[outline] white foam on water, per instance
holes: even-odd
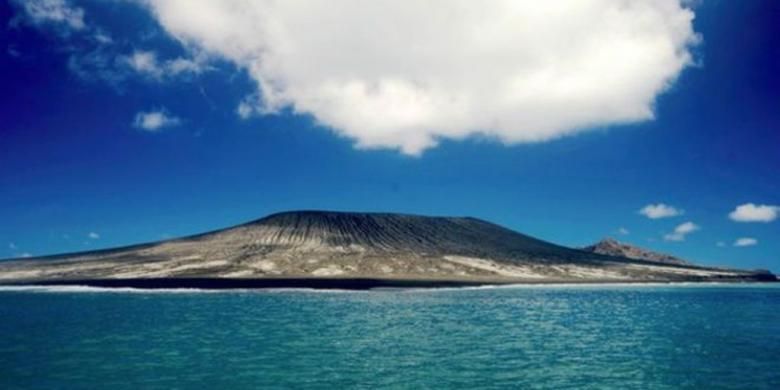
[[[362,290],[340,289],[319,289],[315,288],[295,287],[288,288],[282,287],[275,287],[271,288],[266,288],[248,289],[243,291],[250,292],[257,292],[280,293],[287,293],[291,292],[300,293],[317,293],[334,294],[338,294],[351,293],[349,294],[370,292],[373,290]]]
[[[730,288],[755,288],[764,287],[771,288],[775,287],[780,288],[780,283],[752,282],[741,282],[737,283],[733,282],[618,282],[596,283],[576,283],[556,282],[554,283],[526,283],[453,287],[415,288],[405,288],[397,289],[406,292],[446,292],[457,291],[493,290],[530,289],[602,289],[649,288],[667,287],[672,288],[705,288],[709,287]]]
[[[202,293],[217,294],[254,293],[270,293],[274,294],[285,293],[345,294],[366,293],[419,293],[462,292],[479,290],[546,289],[604,289],[627,288],[656,288],[660,287],[689,288],[723,287],[732,288],[780,287],[780,283],[766,283],[700,282],[652,282],[622,283],[554,283],[520,284],[486,285],[454,287],[383,287],[365,290],[337,289],[323,289],[296,287],[286,288],[280,287],[264,288],[211,289],[189,288],[155,288],[151,289],[122,287],[99,287],[83,285],[52,286],[46,285],[0,285],[0,293],[5,292],[64,293],[130,293],[153,294],[197,294]]]

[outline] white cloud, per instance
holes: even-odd
[[[149,76],[157,78],[162,76],[162,70],[157,61],[156,53],[149,51],[136,51],[125,58],[128,65],[137,72],[149,75]]]
[[[674,207],[663,203],[659,203],[657,204],[649,204],[639,210],[639,213],[651,219],[657,219],[678,216],[683,214],[683,210]]]
[[[729,218],[738,222],[770,222],[776,220],[780,211],[780,206],[768,205],[758,205],[751,203],[747,203],[738,206],[729,214]]]
[[[746,237],[742,237],[744,238],[739,238],[735,241],[733,245],[737,247],[740,247],[753,246],[758,244],[758,240],[754,238]]]
[[[27,258],[32,257],[32,254],[28,252],[24,252],[17,254],[16,257],[23,258]]]
[[[664,240],[669,241],[685,241],[687,235],[700,229],[700,227],[694,223],[690,221],[678,225],[673,232],[664,235]]]
[[[629,235],[630,233],[630,231],[626,228],[624,227],[620,227],[617,231],[619,234],[624,235]]]
[[[94,232],[90,232],[89,234],[88,232],[88,238],[95,240],[100,238],[100,235],[98,233]]]
[[[188,47],[221,56],[246,69],[257,85],[260,98],[255,113],[269,113],[290,106],[295,112],[313,115],[319,122],[352,139],[362,148],[397,148],[408,154],[419,154],[443,138],[458,139],[476,135],[496,138],[507,144],[548,140],[594,127],[653,119],[653,100],[672,84],[681,71],[692,63],[690,48],[699,39],[692,29],[693,12],[674,0],[634,2],[604,0],[536,1],[374,1],[369,3],[359,0],[323,1],[235,1],[137,0],[148,6],[164,28]],[[238,107],[238,115],[250,114],[247,108]]]
[[[716,244],[717,247],[724,247],[726,246],[725,242],[721,241],[718,241]]]
[[[91,37],[99,44],[110,44],[114,43],[113,38],[106,32],[100,29],[97,29],[95,33]]]
[[[124,60],[126,56],[120,54],[120,49],[109,32],[98,26],[84,23],[85,11],[81,8],[72,6],[67,0],[12,0],[12,4],[17,4],[17,14],[12,21],[12,25],[20,22],[24,22],[44,32],[50,32],[50,27],[55,26],[54,31],[59,44],[58,51],[67,54],[67,68],[80,78],[86,81],[102,81],[116,87],[130,75]],[[14,53],[21,54],[15,47]]]
[[[205,64],[209,58],[204,54],[194,50],[192,58],[179,57],[162,61],[154,51],[137,50],[125,55],[121,49],[122,43],[116,44],[111,34],[99,26],[84,24],[84,9],[73,6],[66,0],[11,0],[18,10],[17,16],[12,20],[12,25],[23,21],[42,30],[53,25],[57,27],[56,31],[62,44],[61,51],[68,53],[68,68],[79,77],[87,81],[102,80],[116,87],[131,76],[134,72],[155,80],[160,80],[181,75],[199,74],[211,68]],[[22,55],[16,47],[9,46],[7,50],[8,55],[16,58]]]
[[[180,57],[171,60],[166,61],[165,65],[166,74],[173,76],[185,73],[189,73],[198,74],[203,72],[205,68],[201,60],[196,59],[192,59]]]
[[[260,103],[258,97],[255,95],[251,95],[244,98],[239,104],[236,109],[236,113],[243,119],[247,119],[256,114]]]
[[[128,77],[129,73],[124,65],[117,60],[116,48],[110,43],[105,44],[100,42],[96,38],[93,45],[89,47],[85,46],[78,50],[73,51],[69,56],[67,65],[69,70],[84,81],[101,81],[115,87],[122,83]]]
[[[75,30],[81,30],[85,28],[84,17],[84,9],[72,6],[67,0],[11,0],[11,2],[20,8],[24,13],[25,20],[31,24],[36,25],[53,24]]]
[[[11,242],[10,241],[8,245],[9,249],[14,250],[18,248],[15,243]]]
[[[133,127],[150,132],[156,132],[165,127],[169,127],[178,125],[182,122],[179,118],[171,115],[164,109],[154,111],[140,112],[136,114],[133,123]]]
[[[136,50],[130,55],[123,57],[124,62],[131,68],[137,72],[152,78],[160,80],[164,77],[171,77],[183,74],[199,74],[208,68],[205,65],[206,58],[203,54],[192,58],[186,58],[180,57],[162,62],[158,61],[157,53],[153,51]]]
[[[236,113],[243,119],[247,119],[253,114],[254,110],[252,106],[248,103],[245,101],[241,101],[236,109]]]

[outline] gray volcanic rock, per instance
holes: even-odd
[[[552,282],[716,280],[751,280],[764,277],[755,272],[702,267],[686,264],[667,264],[583,251],[552,244],[479,219],[464,217],[432,217],[402,214],[313,211],[279,213],[231,228],[179,239],[115,249],[0,262],[0,283],[102,280],[215,278],[220,280],[235,279],[330,278],[456,281],[495,283]]]
[[[648,250],[625,243],[620,242],[612,238],[606,238],[593,245],[582,248],[582,250],[589,252],[606,255],[623,257],[667,264],[688,265],[692,265],[692,263],[682,259],[669,255]]]

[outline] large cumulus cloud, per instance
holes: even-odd
[[[407,154],[419,154],[443,138],[460,139],[474,135],[493,137],[507,143],[543,141],[595,127],[653,119],[653,102],[692,61],[689,48],[698,40],[692,28],[693,12],[676,0],[632,1],[619,0],[503,1],[434,0],[424,1],[376,0],[266,1],[232,0],[143,0],[166,30],[190,47],[226,58],[245,68],[257,84],[257,95],[241,102],[241,116],[270,113],[288,107],[299,113],[311,114],[317,121],[356,141],[358,148],[396,148]]]

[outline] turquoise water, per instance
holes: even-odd
[[[236,389],[247,388],[575,388],[709,388],[780,389],[780,288],[773,286],[710,286],[566,286],[414,291],[335,292],[294,291],[172,292],[104,292],[75,288],[53,292],[0,289],[0,389],[107,388],[116,389],[167,388]]]

